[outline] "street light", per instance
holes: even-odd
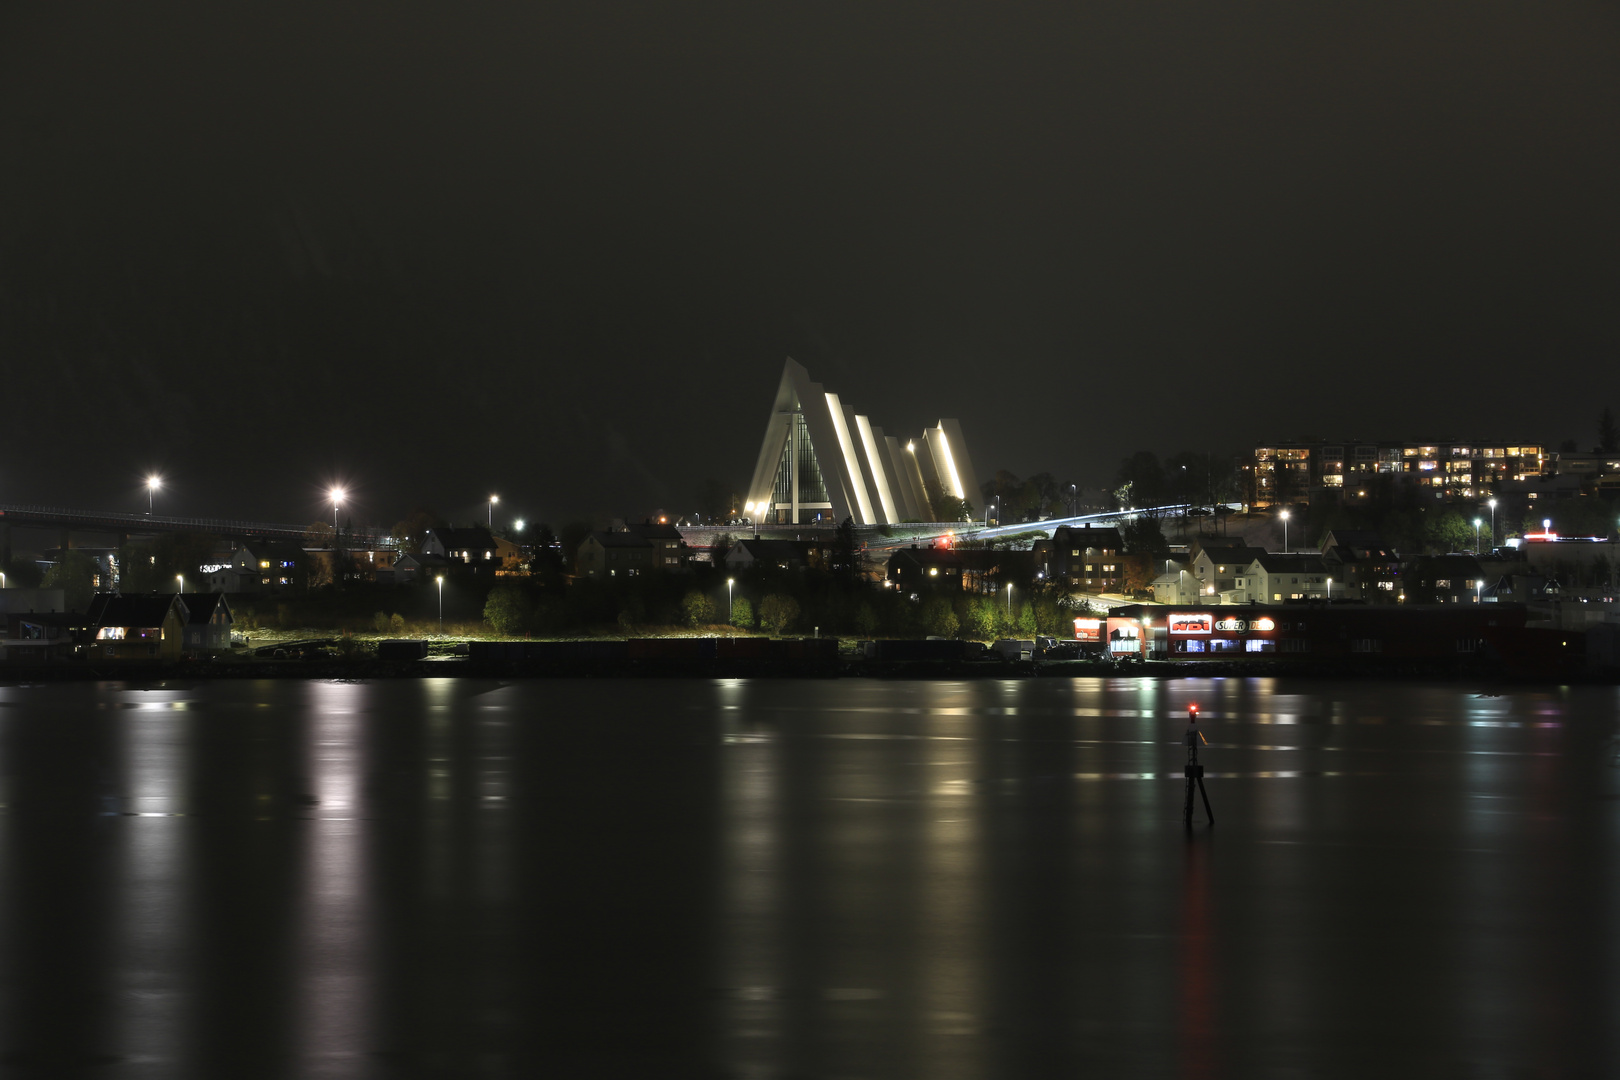
[[[179,591],[183,594],[185,590],[184,583],[184,578],[183,574],[177,574],[176,576],[179,587]]]
[[[153,495],[156,489],[160,487],[162,483],[162,478],[154,474],[148,476],[146,482],[149,498],[149,507],[148,516],[151,516],[153,512]]]
[[[334,505],[334,533],[336,533],[338,526],[338,509],[340,503],[346,495],[345,490],[340,486],[335,486],[331,488],[329,493]]]
[[[1280,516],[1284,526],[1285,538],[1285,554],[1289,552],[1288,535],[1288,529],[1289,511],[1285,509],[1281,511]]]
[[[493,506],[499,502],[499,496],[495,494],[490,494],[488,502],[488,524],[491,531],[493,526]]]
[[[442,574],[436,577],[438,592],[439,626],[439,633],[442,638],[444,632],[443,617],[443,584],[444,578]]]
[[[1010,581],[1007,585],[1007,618],[1009,622],[1011,618],[1010,611],[1010,599],[1013,586]]]
[[[523,531],[526,523],[524,519],[520,518],[515,520],[514,525],[514,530],[519,533]]]
[[[1479,532],[1482,520],[1476,516],[1473,521],[1475,532],[1475,553],[1477,557],[1480,553],[1479,548]]]
[[[1494,497],[1487,501],[1491,514],[1491,536],[1493,552],[1496,544],[1495,519],[1495,510],[1497,505],[1497,501]]]
[[[1331,601],[1331,596],[1333,579],[1331,577],[1327,577],[1326,581],[1327,591],[1327,598],[1330,603]]]
[[[732,620],[732,598],[734,578],[727,578],[728,598],[728,611],[727,624],[730,625]]]

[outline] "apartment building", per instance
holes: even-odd
[[[1278,505],[1301,505],[1324,499],[1337,502],[1368,497],[1377,484],[1393,480],[1414,485],[1444,500],[1472,500],[1499,494],[1513,484],[1535,480],[1551,472],[1554,462],[1543,445],[1461,441],[1406,442],[1310,442],[1272,444],[1255,448],[1253,463],[1245,465],[1251,505],[1259,509]]]

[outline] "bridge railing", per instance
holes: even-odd
[[[260,534],[302,539],[309,527],[282,523],[251,522],[225,519],[185,517],[125,513],[15,504],[0,504],[0,522],[10,519],[40,518],[39,524],[75,523],[112,529],[128,528],[132,531],[154,526],[166,529],[186,529],[227,534]],[[396,542],[394,538],[385,534],[367,530],[355,530],[350,535],[352,542],[375,546],[388,546]],[[28,520],[13,520],[13,524],[30,524]]]

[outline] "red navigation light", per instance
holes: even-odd
[[[1188,707],[1189,715],[1196,716],[1198,711],[1198,707],[1196,703],[1190,703]]]

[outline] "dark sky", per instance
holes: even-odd
[[[319,518],[333,476],[355,489],[356,516],[389,524],[417,504],[480,519],[488,491],[536,520],[692,508],[705,478],[746,484],[785,355],[893,433],[958,416],[978,465],[1102,485],[1130,450],[1228,449],[1310,434],[1592,442],[1602,404],[1619,404],[1620,18],[1611,6],[1242,4],[229,4],[10,4],[0,21],[0,501],[144,509],[143,474],[162,470],[171,511],[297,521]]]

